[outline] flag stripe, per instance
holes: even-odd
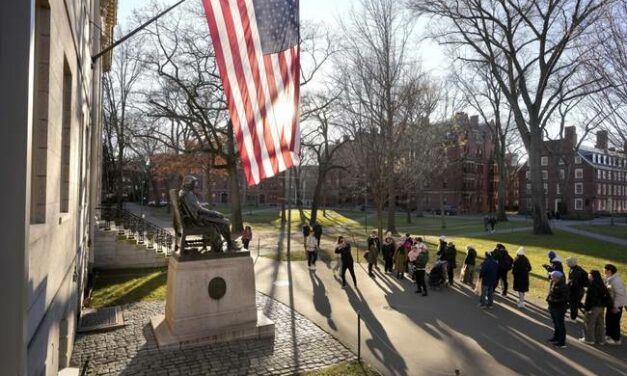
[[[247,183],[253,185],[294,165],[299,153],[300,133],[298,123],[299,87],[299,51],[294,38],[281,41],[284,29],[294,37],[299,25],[291,23],[298,11],[290,0],[267,3],[259,3],[266,0],[203,0],[208,23],[224,88]],[[263,26],[263,42],[257,25],[258,20]],[[262,45],[277,49],[269,50],[264,56]],[[260,11],[261,19],[257,18],[256,10]],[[287,48],[277,53],[282,48]]]
[[[231,64],[226,64],[230,56],[229,46],[227,44],[224,49],[220,40],[228,40],[223,22],[218,21],[223,19],[216,16],[215,9],[220,9],[220,0],[205,0],[204,4],[216,56],[216,59],[223,83],[226,98],[228,103],[235,135],[237,142],[247,182],[254,181],[258,181],[256,162],[250,155],[253,150],[252,145],[246,145],[250,143],[250,138],[248,132],[247,125],[242,125],[240,121],[242,117],[238,114],[242,112],[240,101],[234,100],[234,95],[230,77],[234,76]]]
[[[256,101],[253,101],[257,106],[259,117],[255,118],[258,132],[263,139],[264,161],[264,167],[269,168],[268,175],[272,176],[278,174],[278,163],[274,146],[272,134],[266,131],[271,129],[267,116],[265,95],[263,85],[266,78],[262,76],[263,73],[259,69],[256,51],[261,49],[255,45],[255,38],[253,36],[251,24],[249,17],[249,11],[254,12],[254,8],[250,2],[247,9],[243,1],[238,2],[240,16],[242,20],[244,37],[247,49],[248,65],[255,80],[247,80],[250,90],[250,84],[255,85]]]

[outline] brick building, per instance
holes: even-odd
[[[544,141],[544,151],[541,158],[542,175],[546,200],[546,211],[551,212],[558,212],[576,217],[589,217],[597,215],[618,214],[627,213],[627,142],[622,150],[616,150],[608,147],[608,135],[606,131],[597,131],[595,147],[581,146],[576,151],[577,137],[575,127],[566,127],[564,139]],[[519,179],[520,211],[527,214],[531,209],[531,189],[528,169],[526,165],[520,170]]]

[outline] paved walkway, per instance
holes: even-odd
[[[556,350],[545,341],[551,334],[551,324],[543,302],[531,304],[523,311],[516,308],[513,301],[497,297],[495,309],[484,311],[476,308],[478,296],[466,287],[456,287],[432,292],[426,298],[414,293],[410,281],[395,279],[377,272],[377,279],[369,279],[363,265],[355,264],[359,288],[355,289],[350,282],[348,289],[341,289],[338,276],[332,272],[333,264],[319,262],[316,273],[309,272],[304,262],[279,262],[255,255],[257,242],[253,240],[257,290],[286,304],[302,314],[353,350],[357,352],[357,311],[363,319],[361,347],[363,358],[386,375],[454,375],[457,369],[464,375],[627,375],[627,343],[620,346],[593,347],[581,344],[575,339],[581,336],[581,324],[566,323],[569,336],[567,349]],[[256,234],[263,237],[262,252],[286,252],[276,246],[282,236],[278,233]],[[302,250],[302,235],[298,230],[293,232],[292,249]],[[524,231],[530,228],[521,228],[514,231]],[[508,229],[494,233],[513,231]]]
[[[573,227],[571,226],[577,223],[557,221],[553,221],[552,224],[553,227],[567,232],[579,235],[590,238],[607,242],[627,247],[627,240],[619,238],[592,232]]]
[[[355,359],[355,355],[344,346],[309,320],[280,303],[258,293],[257,304],[275,323],[275,338],[243,340],[222,344],[208,345],[178,350],[159,351],[149,321],[152,316],[164,313],[165,301],[135,303],[125,306],[124,312],[126,327],[109,332],[78,334],[75,342],[72,360],[72,365],[81,368],[86,359],[90,358],[87,375],[158,376],[292,375],[307,371],[326,367],[339,363]]]
[[[304,262],[278,262],[262,257],[255,262],[257,289],[296,309],[353,350],[357,352],[357,311],[363,320],[361,346],[363,358],[386,375],[454,375],[457,369],[464,375],[627,375],[627,343],[620,346],[592,347],[578,343],[581,325],[568,323],[568,349],[556,350],[545,341],[551,334],[550,321],[543,306],[531,305],[523,311],[517,309],[511,300],[498,298],[495,309],[485,311],[477,308],[477,296],[467,288],[451,288],[431,292],[427,298],[414,293],[410,280],[399,280],[377,272],[377,279],[369,279],[363,265],[356,264],[358,288],[353,288],[351,281],[348,288],[341,289],[338,277],[332,273],[332,264],[318,263],[318,271],[310,272]]]

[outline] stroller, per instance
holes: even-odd
[[[442,260],[438,260],[433,266],[429,272],[428,277],[428,283],[431,288],[439,288],[448,286],[447,275],[447,262]]]

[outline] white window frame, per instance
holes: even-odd
[[[575,156],[575,164],[580,164],[582,163],[582,159],[581,156]]]
[[[542,180],[548,180],[548,172],[547,170],[543,170],[542,173]]]
[[[582,168],[579,168],[575,169],[575,179],[583,179],[583,170]]]
[[[583,194],[583,183],[575,183],[575,194]]]
[[[583,210],[583,199],[578,198],[576,199],[575,200],[575,210]]]

